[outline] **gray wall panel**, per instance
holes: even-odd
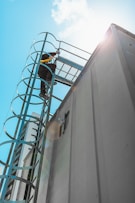
[[[134,86],[133,75],[135,65],[134,61],[135,51],[134,47],[135,42],[135,38],[121,29],[121,33],[118,34],[117,26],[111,26],[106,39],[95,51],[70,92],[53,118],[51,122],[57,121],[64,118],[65,113],[70,110],[68,126],[61,138],[54,142],[54,146],[53,161],[51,165],[51,170],[48,191],[48,199],[46,203],[131,203],[135,203],[135,161],[134,157],[135,151],[135,112],[134,108],[135,102],[133,94],[134,94]],[[132,42],[132,46],[128,45]]]
[[[98,193],[97,178],[96,171],[95,148],[94,138],[93,125],[93,117],[92,108],[91,89],[90,74],[90,70],[88,70],[83,76],[81,80],[78,84],[74,93],[73,100],[73,106],[74,106],[72,114],[72,144],[71,169],[70,202],[75,202],[79,203],[86,202],[98,202]]]
[[[71,144],[71,136],[72,116],[72,95],[66,102],[64,106],[60,112],[58,112],[57,117],[57,119],[62,119],[63,121],[65,113],[67,113],[68,109],[70,111],[69,116],[69,121],[66,129],[64,134],[62,134],[60,139],[54,143],[55,146],[53,155],[52,166],[50,177],[50,183],[48,191],[49,193],[47,202],[56,203],[54,202],[64,203],[62,202],[68,203],[69,193],[69,186],[70,166],[70,154],[71,148],[70,150]]]
[[[107,49],[102,48],[101,52],[104,54],[97,53],[96,61],[101,61],[99,57],[102,57],[102,63],[100,63],[100,67],[95,61],[95,66],[92,70],[93,74],[92,76],[94,83],[94,101],[95,109],[96,131],[98,149],[99,171],[101,192],[101,196],[102,202],[106,202],[117,203],[121,202],[124,203],[130,202],[131,203],[135,202],[135,196],[134,192],[135,184],[135,163],[134,159],[135,149],[135,114],[133,104],[130,95],[126,80],[118,53],[117,49],[114,46],[113,40],[107,44]],[[106,195],[108,195],[108,200],[110,201],[105,201]],[[107,183],[107,192],[104,188]],[[105,171],[105,175],[104,177],[103,171]],[[105,190],[108,194],[105,195]],[[107,50],[109,46],[111,49]]]

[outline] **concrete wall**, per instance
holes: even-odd
[[[114,25],[112,25],[109,30],[106,38],[104,42],[98,46],[81,74],[52,120],[50,124],[50,129],[54,127],[53,122],[58,123],[58,128],[62,125],[66,113],[69,111],[69,118],[66,129],[59,139],[60,130],[55,130],[57,139],[53,141],[52,154],[52,160],[50,157],[50,176],[46,182],[43,172],[41,176],[42,194],[40,189],[38,202],[45,203],[91,203],[135,203],[135,160],[134,156],[135,152],[135,114],[134,107],[135,103],[134,99],[135,53],[135,39],[133,35]],[[51,138],[49,130],[48,132],[48,139]],[[42,193],[45,189],[47,196]],[[44,163],[42,172],[46,168]],[[47,188],[42,186],[47,183]]]

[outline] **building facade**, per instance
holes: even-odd
[[[90,203],[88,202],[97,203],[135,203],[135,162],[134,158],[135,150],[135,65],[135,36],[131,33],[118,26],[112,24],[106,34],[106,38],[96,49],[90,58],[81,74],[74,84],[63,102],[50,122],[47,134],[48,140],[53,143],[49,149],[45,153],[39,189],[38,202],[47,203],[53,203],[57,202],[62,203]],[[48,180],[46,177],[46,163],[47,155],[50,160],[50,174]],[[49,150],[50,150],[50,156],[48,156]]]

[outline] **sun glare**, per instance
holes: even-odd
[[[89,15],[89,19],[86,21],[79,22],[78,25],[76,23],[76,32],[73,34],[75,35],[73,39],[73,35],[72,33],[72,38],[73,42],[74,42],[80,47],[91,52],[95,49],[97,45],[105,40],[106,36],[105,34],[111,23],[107,22],[105,19],[101,19],[101,18],[94,15],[90,19],[90,16]],[[78,27],[78,31],[77,29]],[[78,34],[75,34],[76,33]]]
[[[97,46],[97,45],[105,40],[106,36],[105,34],[111,23],[107,22],[107,20],[102,18],[99,16],[96,15],[96,13],[93,17],[91,24],[91,26],[89,30],[89,34],[91,35],[91,40],[90,40],[93,46],[93,47]]]
[[[99,12],[95,12],[92,8],[90,8],[86,2],[86,1],[81,0],[79,5],[77,1],[71,2],[64,0],[66,1],[61,1],[61,2],[60,6],[58,3],[56,10],[53,10],[53,16],[55,20],[58,24],[62,24],[63,22],[64,28],[60,33],[59,36],[63,41],[67,41],[83,49],[87,50],[91,52],[95,49],[97,45],[105,39],[105,33],[109,27],[111,23]],[[65,8],[69,7],[70,6],[69,10],[65,9]]]

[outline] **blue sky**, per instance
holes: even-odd
[[[135,17],[135,1],[133,0],[94,0],[35,0],[0,0],[0,23],[1,27],[0,36],[0,53],[1,59],[0,64],[1,68],[0,79],[0,94],[1,92],[0,101],[0,136],[2,136],[2,132],[3,124],[8,115],[11,101],[16,94],[16,86],[21,78],[21,72],[25,65],[26,59],[33,41],[40,32],[47,31],[53,33],[59,40],[63,40],[69,43],[77,46],[90,52],[92,52],[111,23],[117,24],[135,34],[135,25],[134,21]]]

